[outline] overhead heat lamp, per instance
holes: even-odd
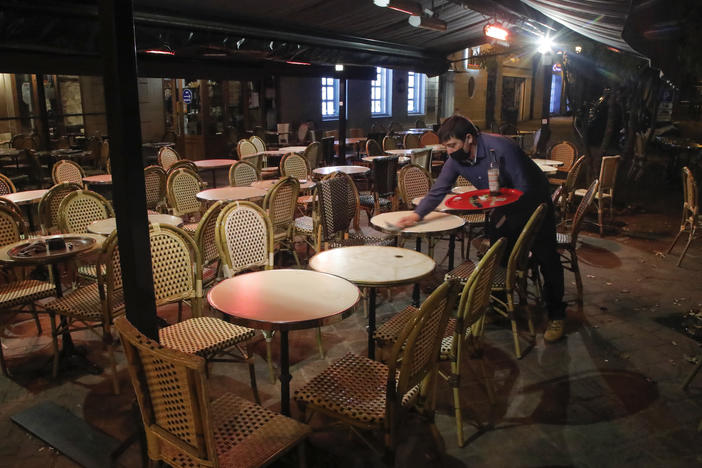
[[[497,23],[493,23],[491,24],[487,24],[484,28],[484,32],[485,36],[501,41],[506,41],[509,36],[509,31],[501,25]]]

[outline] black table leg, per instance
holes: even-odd
[[[413,288],[413,292],[412,297],[413,301],[412,303],[414,307],[419,307],[420,305],[420,287],[419,283],[415,283]],[[421,237],[417,237],[416,240],[416,251],[421,253]]]
[[[448,257],[448,271],[452,271],[454,267],[454,263],[455,243],[455,234],[451,234],[449,238]]]
[[[288,334],[287,330],[281,330],[280,333],[281,348],[280,363],[280,373],[279,377],[281,384],[281,413],[286,416],[290,416],[290,383],[291,377],[289,369],[289,359],[288,338]]]
[[[376,325],[376,288],[369,288],[369,299],[368,322],[368,357],[371,359],[375,359],[375,344],[373,335],[375,331]]]
[[[214,169],[210,172],[212,172],[213,184],[213,188],[216,188],[216,170]]]

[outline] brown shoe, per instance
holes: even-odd
[[[563,337],[564,331],[564,320],[552,320],[548,322],[546,331],[544,333],[544,341],[549,342],[553,342],[557,341]]]

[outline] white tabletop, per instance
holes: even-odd
[[[237,160],[231,159],[206,159],[204,160],[193,161],[197,168],[202,170],[213,169],[227,168],[237,162]]]
[[[550,174],[558,172],[558,171],[557,167],[550,165],[545,165],[537,164],[540,169],[546,174]]]
[[[248,200],[265,197],[266,190],[253,187],[230,187],[215,188],[202,191],[196,194],[197,199],[207,201],[225,201]]]
[[[389,154],[405,156],[409,155],[426,150],[426,148],[412,148],[410,149],[393,149],[385,150],[385,152]]]
[[[396,225],[400,219],[413,213],[413,211],[405,211],[387,212],[375,216],[370,220],[371,224],[382,231],[404,235],[439,234],[464,227],[465,221],[461,218],[452,214],[437,212],[435,211],[428,214],[419,222],[413,226],[405,228],[401,230],[394,230],[392,225]]]
[[[313,270],[342,277],[360,286],[367,287],[397,285],[413,283],[431,273],[436,265],[435,261],[426,255],[409,249],[380,246],[355,246],[331,249],[314,255],[309,261],[309,265]]]
[[[431,149],[432,151],[439,152],[444,152],[447,150],[446,149],[445,145],[441,144],[432,144],[428,145],[425,145],[426,150],[427,149]]]
[[[288,146],[286,147],[282,147],[278,150],[283,151],[287,153],[292,152],[303,152],[305,151],[307,147],[305,146]]]
[[[471,183],[471,185],[463,186],[456,186],[451,189],[452,194],[460,194],[468,192],[477,190],[476,186],[475,188]]]
[[[564,162],[562,161],[555,160],[549,159],[533,158],[532,161],[533,161],[539,165],[543,165],[560,166],[564,165]]]
[[[234,322],[259,329],[270,330],[290,330],[308,328],[330,324],[340,320],[349,315],[361,296],[357,286],[340,277],[307,270],[281,269],[279,270],[267,270],[235,276],[219,283],[211,289],[207,296],[208,302],[213,308],[231,316]]]
[[[365,174],[369,172],[370,168],[363,166],[327,166],[314,169],[313,173],[321,175],[326,175],[330,174],[334,172],[342,172],[350,175],[361,174]]]
[[[101,174],[99,175],[89,176],[82,179],[85,183],[93,185],[108,185],[112,184],[112,178],[111,174]]]
[[[46,192],[48,192],[48,189],[39,189],[37,190],[22,191],[9,194],[2,195],[2,197],[13,202],[18,205],[23,205],[35,203],[38,203]]]
[[[389,157],[386,155],[379,155],[375,156],[367,156],[362,158],[363,161],[372,163],[375,159]],[[400,156],[398,159],[398,163],[400,164],[404,164],[408,162],[409,162],[410,158],[405,156]]]
[[[88,225],[87,229],[90,233],[104,235],[110,235],[116,228],[116,218],[107,218],[105,219],[95,221]],[[183,224],[182,218],[175,216],[164,214],[149,214],[148,217],[149,223],[166,224],[179,227]]]
[[[434,210],[435,211],[443,211],[448,210],[448,209],[445,204],[446,200],[454,196],[454,193],[450,193],[444,196],[444,198]],[[424,196],[419,196],[421,197],[416,197],[411,200],[411,202],[414,206],[418,206],[420,203],[424,198]]]
[[[254,182],[249,185],[255,188],[261,189],[267,191],[275,185],[281,179],[268,179]],[[300,184],[300,189],[309,189],[313,188],[316,184],[315,182],[310,180],[303,179],[299,180]]]

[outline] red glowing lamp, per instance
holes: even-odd
[[[484,28],[484,34],[488,37],[496,39],[502,41],[506,41],[509,36],[509,31],[500,25],[496,24],[487,24]]]

